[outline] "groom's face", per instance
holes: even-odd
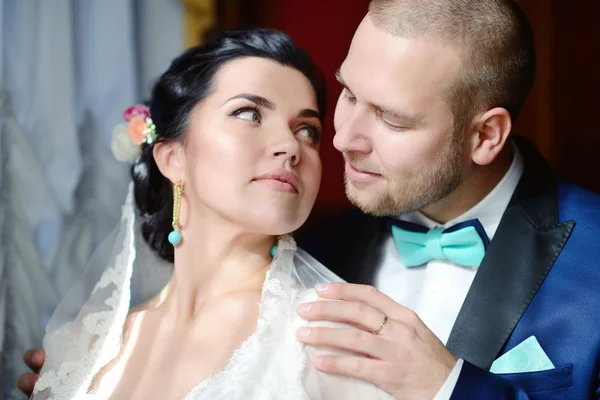
[[[348,198],[365,212],[380,215],[393,215],[408,211],[418,210],[441,200],[459,186],[466,163],[462,148],[463,132],[454,132],[454,120],[446,95],[460,66],[458,51],[432,40],[420,39],[408,39],[390,34],[373,25],[368,15],[360,25],[353,39],[349,52],[338,73],[338,79],[344,87],[337,104],[334,121],[336,132],[333,145],[343,153],[346,162],[345,169],[346,190]]]

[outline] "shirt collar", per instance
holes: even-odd
[[[508,170],[504,176],[492,190],[478,203],[466,212],[442,225],[430,219],[419,212],[413,212],[401,214],[398,218],[406,221],[420,224],[429,228],[440,227],[447,228],[456,224],[462,222],[476,218],[480,221],[489,239],[492,239],[497,229],[503,214],[509,203],[522,175],[524,166],[523,159],[516,145],[511,141],[513,152],[513,160]]]

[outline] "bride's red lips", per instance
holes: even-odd
[[[293,193],[298,193],[300,184],[300,180],[296,174],[283,168],[279,168],[268,172],[252,180],[255,181],[261,181],[267,183],[271,183],[276,189],[280,189],[283,191],[287,191]]]

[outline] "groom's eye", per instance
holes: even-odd
[[[348,100],[351,104],[356,104],[357,100],[355,96],[346,88],[344,88],[343,91],[343,95],[344,99]]]
[[[381,118],[381,119],[388,128],[394,131],[403,131],[408,129],[408,128],[401,126],[395,125],[386,121],[385,119]]]
[[[390,117],[386,117],[386,113],[382,112],[381,110],[377,110],[376,113],[379,120],[384,123],[385,126],[394,131],[403,131],[409,129],[409,127],[405,124],[404,124],[399,121],[390,121]]]

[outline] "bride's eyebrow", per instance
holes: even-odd
[[[317,111],[313,109],[303,109],[298,113],[298,117],[305,118],[315,118],[321,120],[321,114]]]
[[[245,99],[250,101],[256,104],[261,107],[271,110],[277,109],[275,103],[261,96],[245,93],[241,93],[226,100],[223,104],[224,105],[229,102],[236,99]]]

